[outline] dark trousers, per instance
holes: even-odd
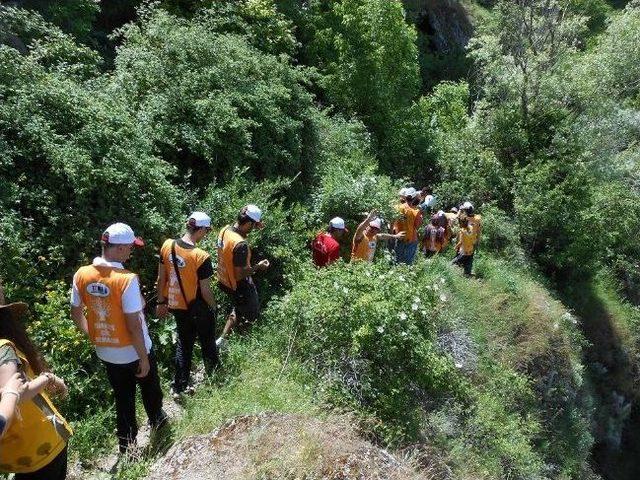
[[[459,266],[462,266],[464,271],[465,275],[471,275],[474,255],[465,255],[459,254],[453,259],[452,263]]]
[[[65,447],[63,451],[54,458],[49,464],[35,472],[15,474],[14,480],[64,480],[67,476],[67,447]]]
[[[175,392],[182,392],[188,387],[192,363],[193,348],[197,336],[201,349],[206,373],[210,374],[218,363],[218,355],[215,340],[215,315],[209,309],[206,302],[198,299],[190,305],[189,310],[172,310],[176,320],[178,337],[177,342],[175,360],[175,374],[173,388]]]
[[[150,369],[148,375],[142,378],[135,377],[139,361],[126,364],[115,364],[103,361],[106,367],[108,379],[113,389],[115,400],[117,419],[117,434],[119,442],[120,452],[124,452],[129,444],[134,443],[138,432],[138,427],[136,419],[135,405],[136,385],[140,386],[143,405],[152,427],[156,428],[161,426],[168,420],[162,408],[162,400],[163,396],[158,375],[157,363],[153,351],[149,355]]]

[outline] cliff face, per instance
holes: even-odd
[[[431,52],[450,53],[464,49],[473,33],[473,28],[468,14],[459,0],[403,0],[407,14],[407,19],[416,25],[417,30],[423,35],[428,37],[428,47]]]

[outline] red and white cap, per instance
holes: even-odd
[[[190,214],[187,223],[192,226],[197,227],[211,227],[211,219],[206,213],[197,211]]]
[[[369,225],[370,227],[378,229],[382,229],[381,228],[382,223],[380,218],[376,218],[370,222]]]
[[[140,238],[135,236],[134,232],[130,226],[124,223],[116,223],[109,226],[103,233],[101,239],[103,241],[110,244],[123,245],[134,245],[140,247],[144,246],[144,241]]]
[[[243,214],[245,215],[255,222],[257,228],[262,228],[264,225],[261,220],[262,214],[260,208],[252,204],[247,204],[243,209]]]

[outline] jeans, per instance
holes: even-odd
[[[396,244],[395,250],[395,254],[396,262],[398,263],[413,264],[417,250],[418,246],[418,242],[406,242],[399,240]]]
[[[201,347],[206,374],[211,374],[218,363],[218,354],[215,342],[215,328],[216,324],[215,314],[210,311],[207,304],[202,300],[198,299],[190,305],[189,310],[171,310],[176,319],[178,338],[176,347],[175,364],[175,372],[173,388],[176,393],[184,392],[189,383],[192,362],[193,348],[197,337]]]
[[[139,361],[126,364],[115,364],[103,361],[106,367],[108,379],[113,389],[116,407],[117,423],[117,432],[120,452],[124,453],[129,445],[134,443],[138,432],[138,427],[136,419],[135,405],[136,385],[140,386],[143,405],[152,428],[160,428],[168,419],[162,408],[162,401],[163,395],[160,385],[156,360],[152,351],[149,355],[150,370],[146,377],[140,378],[135,376]]]
[[[57,456],[46,466],[34,472],[15,474],[14,480],[64,480],[67,476],[67,447],[65,447],[63,451]]]

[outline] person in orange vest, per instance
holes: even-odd
[[[218,265],[217,274],[219,288],[232,298],[233,308],[229,316],[221,336],[216,341],[218,348],[224,348],[226,344],[226,338],[233,329],[244,330],[258,319],[260,307],[257,289],[252,277],[256,272],[266,270],[270,264],[268,260],[262,260],[256,264],[251,265],[252,253],[247,241],[248,235],[255,229],[263,229],[262,212],[256,205],[249,204],[241,209],[234,224],[225,226],[219,233],[217,243]]]
[[[430,257],[442,251],[445,241],[446,235],[446,231],[442,224],[442,217],[436,214],[431,217],[431,219],[425,230],[422,245],[422,249],[426,256]]]
[[[404,191],[406,202],[397,205],[398,217],[394,223],[393,229],[393,233],[405,232],[404,239],[396,241],[395,254],[397,263],[413,264],[418,246],[418,229],[422,222],[422,214],[418,206],[420,202],[420,198],[419,193],[413,188],[409,188]]]
[[[457,254],[451,263],[463,267],[466,276],[470,276],[472,271],[474,250],[477,242],[477,235],[475,232],[473,227],[467,219],[465,215],[464,215],[459,218],[460,229],[455,247]]]
[[[209,376],[218,364],[218,355],[215,342],[216,312],[217,304],[210,285],[210,280],[214,273],[210,255],[196,246],[211,230],[211,218],[203,212],[192,212],[186,223],[186,231],[182,237],[177,239],[167,239],[160,249],[157,287],[157,302],[156,313],[159,318],[164,318],[170,311],[175,317],[178,335],[175,354],[175,370],[173,386],[173,394],[176,399],[184,392],[194,390],[189,385],[194,343],[198,337],[206,372]]]
[[[447,221],[447,225],[445,229],[445,241],[443,245],[443,249],[446,248],[453,237],[457,237],[458,227],[458,207],[452,207],[449,211],[444,213]]]
[[[101,236],[102,255],[94,259],[91,265],[81,267],[74,275],[71,298],[71,315],[76,325],[93,343],[98,357],[104,365],[114,393],[117,421],[117,434],[120,452],[125,453],[128,448],[135,445],[138,428],[135,408],[136,384],[140,387],[144,407],[152,428],[157,429],[166,423],[167,417],[162,408],[162,394],[156,361],[143,312],[144,304],[137,275],[125,269],[123,265],[130,257],[134,247],[144,246],[144,242],[135,236],[132,228],[123,223],[117,223],[108,227]]]
[[[49,371],[41,356],[29,338],[22,320],[28,309],[26,303],[13,303],[8,305],[0,306],[0,389],[1,397],[0,406],[9,407],[8,411],[1,411],[3,417],[8,420],[0,429],[0,473],[16,473],[14,478],[18,480],[64,480],[67,474],[67,443],[73,432],[69,425],[56,409],[48,394],[65,396],[68,391],[64,381]]]
[[[336,217],[330,220],[327,232],[321,232],[316,236],[311,245],[313,254],[313,261],[315,266],[320,267],[327,266],[336,261],[340,258],[340,241],[348,231],[346,227],[345,222],[341,217]]]
[[[469,201],[465,201],[460,207],[460,211],[465,213],[469,224],[472,226],[476,236],[476,241],[475,246],[476,250],[480,240],[482,229],[482,220],[481,215],[475,213],[473,204]]]
[[[380,233],[382,222],[380,218],[377,218],[376,210],[372,210],[357,228],[353,239],[351,256],[352,260],[362,260],[372,262],[374,257],[378,241],[394,239],[400,240],[404,238],[406,232],[401,232],[397,234]]]

